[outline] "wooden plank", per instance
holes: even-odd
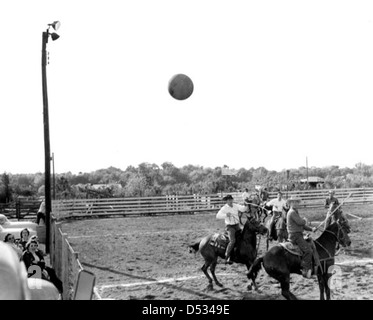
[[[183,196],[175,196],[171,200],[167,200],[165,196],[141,198],[121,198],[99,199],[75,199],[69,200],[53,201],[53,212],[58,213],[59,218],[72,216],[76,215],[81,216],[86,216],[102,214],[113,215],[133,215],[162,214],[189,213],[206,211],[209,212],[219,210],[223,203],[221,200],[221,194],[217,195],[203,195],[195,196],[191,195]],[[303,207],[323,207],[327,196],[328,189],[317,190],[295,191],[290,193],[299,195],[304,200]],[[352,190],[354,196],[347,202],[359,203],[366,202],[370,202],[373,195],[373,188],[357,188],[353,189],[337,189],[336,194],[341,200]],[[238,198],[240,194],[236,193]]]

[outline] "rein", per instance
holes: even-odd
[[[256,251],[256,255],[257,255],[260,243],[261,237],[260,233],[259,235],[258,233],[257,242]]]
[[[328,254],[328,256],[327,258],[319,259],[320,262],[324,261],[324,268],[325,270],[326,266],[325,264],[327,260],[331,260],[334,259],[335,255],[333,257],[331,254],[329,250],[318,241],[317,240],[313,240]],[[334,233],[328,230],[324,230],[324,232],[326,232],[332,234],[336,239],[339,244],[339,235],[341,227],[340,227],[338,223],[338,233],[337,235]],[[322,272],[324,272],[323,269]]]

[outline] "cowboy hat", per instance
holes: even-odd
[[[229,200],[233,200],[233,196],[231,195],[227,195],[223,197],[222,200],[225,201]]]

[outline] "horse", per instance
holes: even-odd
[[[259,221],[251,217],[249,217],[245,222],[243,230],[236,233],[236,243],[231,256],[232,262],[245,264],[248,270],[257,256],[257,233],[264,235],[267,232],[267,228]],[[217,233],[206,236],[194,244],[189,246],[190,252],[200,253],[204,259],[204,263],[201,269],[207,278],[209,283],[206,290],[213,290],[213,281],[208,272],[208,268],[209,268],[216,285],[221,287],[223,286],[218,280],[215,274],[215,270],[217,263],[218,257],[225,258],[225,251],[229,240],[226,240],[219,244],[219,241],[214,241],[214,239],[224,238],[224,234],[218,234]]]
[[[268,216],[268,214],[271,214],[272,212],[273,206],[268,206],[266,201],[258,206],[258,215],[259,219],[261,219],[264,224],[265,222],[265,221]],[[265,216],[262,218],[260,217]]]
[[[297,300],[296,296],[290,292],[290,274],[293,273],[301,274],[301,256],[289,252],[280,244],[274,246],[261,257],[256,259],[249,270],[247,276],[254,283],[254,287],[257,288],[255,280],[262,265],[269,276],[280,282],[282,295],[289,300]],[[330,269],[334,264],[334,259],[337,242],[344,247],[350,246],[351,241],[348,235],[348,229],[344,221],[337,221],[328,226],[314,242],[317,253],[319,257],[319,262],[316,271],[314,267],[313,273],[317,274],[320,293],[320,300],[325,300],[324,291],[325,291],[327,300],[330,300],[330,290],[328,281],[331,276]]]
[[[286,241],[288,237],[288,233],[286,227],[286,216],[287,212],[289,209],[282,213],[280,217],[278,217],[270,231],[270,220],[267,221],[266,226],[268,230],[268,232],[266,242],[266,250],[268,251],[269,246],[269,242],[273,240],[280,242],[284,242]]]
[[[244,201],[248,206],[249,207],[248,212],[255,216],[264,223],[268,215],[272,210],[272,206],[267,206],[265,201],[262,204],[260,197],[257,193],[252,193],[249,197],[244,200]],[[262,220],[262,215],[264,215],[264,217]]]

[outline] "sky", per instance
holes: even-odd
[[[259,167],[279,171],[307,166],[314,167],[336,166],[353,168],[358,162],[373,165],[373,150],[370,144],[373,131],[372,115],[373,97],[373,1],[336,1],[164,0],[88,0],[42,1],[16,0],[0,2],[0,37],[2,44],[0,54],[0,134],[1,140],[0,171],[14,174],[44,172],[44,139],[41,60],[42,34],[53,21],[60,21],[61,25],[57,32],[61,38],[48,41],[49,62],[47,69],[50,139],[56,173],[90,172],[112,166],[124,170],[131,165],[135,167],[144,162],[160,165],[168,161],[179,167],[189,164],[214,168],[226,165],[233,169]],[[186,74],[193,80],[194,91],[190,98],[182,101],[172,98],[167,89],[169,80],[177,73]]]

